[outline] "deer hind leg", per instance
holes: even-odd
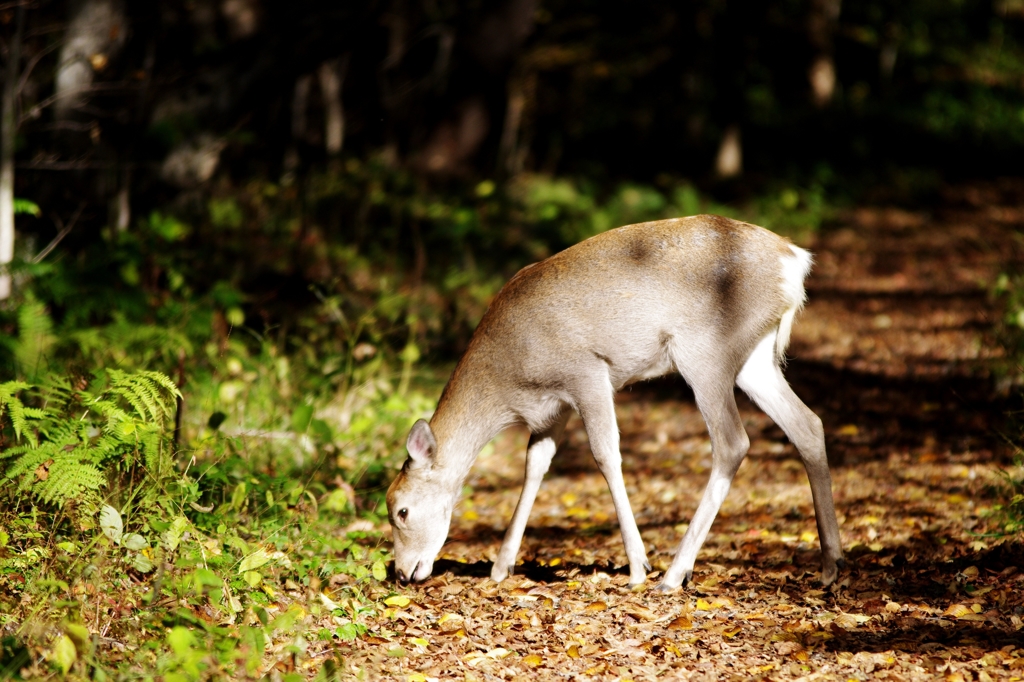
[[[516,559],[532,508],[543,478],[548,470],[571,411],[565,404],[552,423],[543,429],[531,434],[526,457],[526,468],[523,487],[518,503],[491,572],[492,579],[499,582],[512,575]]]
[[[695,393],[697,405],[707,425],[712,445],[712,469],[707,486],[696,511],[673,560],[658,589],[666,591],[675,589],[691,579],[697,554],[703,544],[729,490],[733,479],[749,447],[749,439],[743,427],[733,393],[733,377],[721,374],[699,377],[687,377]]]
[[[760,342],[748,359],[737,377],[737,384],[786,434],[796,447],[802,460],[810,482],[823,560],[822,584],[829,585],[836,579],[839,568],[845,567],[833,498],[822,424],[818,416],[798,398],[786,381],[774,356],[775,332]]]
[[[619,445],[619,434],[614,409],[613,395],[614,391],[606,374],[576,393],[576,407],[584,423],[595,460],[608,485],[613,501],[629,565],[631,586],[642,584],[651,568],[628,498],[621,467],[622,460]]]

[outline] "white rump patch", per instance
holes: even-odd
[[[781,256],[780,261],[782,268],[781,292],[787,307],[781,319],[774,347],[776,362],[781,365],[785,363],[785,353],[789,344],[791,332],[795,316],[803,306],[806,299],[806,295],[803,283],[813,263],[812,255],[808,251],[791,244],[791,256]]]

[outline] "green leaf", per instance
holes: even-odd
[[[325,420],[319,419],[312,419],[309,426],[309,434],[317,441],[321,443],[330,443],[334,440],[334,435],[330,426]]]
[[[270,558],[264,548],[260,548],[242,560],[239,567],[238,572],[243,573],[254,570],[270,562]]]
[[[183,658],[190,654],[193,647],[196,643],[195,638],[192,632],[183,626],[174,626],[167,635],[167,643],[179,658]]]
[[[303,617],[304,613],[301,607],[294,605],[273,620],[268,626],[271,631],[284,630],[290,630],[299,619]]]
[[[103,534],[116,543],[120,543],[123,533],[123,522],[120,514],[116,509],[109,505],[103,505],[100,511],[99,517],[100,527]]]
[[[243,481],[237,484],[233,490],[230,503],[232,508],[237,511],[242,509],[245,506],[247,493],[247,484]]]
[[[339,487],[331,491],[324,500],[323,504],[323,508],[332,511],[341,513],[347,509],[350,502],[350,496],[346,489]]]
[[[387,573],[386,566],[383,560],[378,559],[372,566],[372,574],[375,580],[383,582],[387,577]]]
[[[130,563],[133,568],[142,573],[147,573],[151,571],[155,568],[155,564],[145,555],[141,553],[134,553],[131,557]]]
[[[88,629],[82,625],[74,623],[64,623],[64,629],[66,634],[73,642],[77,648],[83,649],[91,642],[91,635]]]
[[[313,409],[312,405],[299,405],[293,410],[291,421],[291,430],[297,433],[305,433],[308,428],[313,417]]]
[[[66,675],[79,656],[74,643],[71,638],[66,635],[62,635],[56,641],[48,657],[51,662],[55,664],[62,673]]]
[[[136,533],[127,533],[122,536],[121,541],[122,546],[129,550],[138,551],[150,546],[143,536]]]
[[[181,539],[190,526],[189,520],[182,516],[177,516],[171,523],[165,532],[161,536],[161,541],[164,547],[169,551],[173,551],[179,546]]]
[[[351,641],[357,639],[365,630],[365,626],[352,622],[343,625],[335,629],[335,633],[341,641]]]
[[[14,214],[28,214],[38,218],[41,214],[41,209],[37,204],[29,200],[20,198],[14,198],[14,203],[13,210]]]
[[[399,354],[400,359],[405,363],[410,364],[414,364],[421,358],[421,353],[417,345],[410,340]]]

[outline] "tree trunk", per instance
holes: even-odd
[[[297,170],[300,164],[299,145],[306,143],[307,121],[307,114],[309,94],[312,82],[312,75],[306,74],[299,77],[296,81],[293,92],[291,108],[291,137],[283,159],[283,169],[285,174],[290,174]]]
[[[519,133],[526,102],[526,98],[523,86],[519,79],[513,77],[510,81],[504,125],[499,143],[499,174],[505,174],[509,177],[513,177],[522,170],[522,156],[517,153]]]
[[[81,0],[71,4],[71,16],[63,45],[61,49],[55,82],[56,100],[54,104],[55,114],[58,119],[67,119],[73,111],[85,102],[84,95],[92,85],[94,73],[104,69],[112,56],[119,51],[125,40],[125,25],[124,8],[119,0]]]
[[[720,178],[726,179],[736,177],[742,173],[742,153],[741,132],[738,125],[733,124],[727,127],[723,134],[715,162],[715,173]]]
[[[808,22],[808,37],[815,54],[808,71],[808,78],[811,89],[812,101],[817,108],[825,108],[831,101],[836,87],[836,75],[834,59],[834,36],[841,10],[841,0],[812,0]]]
[[[336,156],[341,153],[344,137],[344,111],[341,97],[344,74],[347,69],[348,57],[340,59],[332,59],[325,62],[318,68],[318,73],[324,108],[325,128],[325,146],[328,156]]]
[[[21,54],[21,45],[24,22],[24,5],[19,3],[16,10],[16,23],[14,33],[10,43],[0,106],[0,300],[7,300],[12,292],[12,277],[9,269],[13,260],[15,239],[14,222],[14,153],[17,124],[16,98]]]

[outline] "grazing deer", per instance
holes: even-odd
[[[629,225],[598,235],[518,272],[494,298],[443,392],[431,421],[416,421],[407,439],[408,459],[387,492],[387,500],[394,541],[396,575],[401,582],[425,580],[446,539],[453,509],[472,465],[482,447],[507,425],[524,422],[530,431],[523,490],[490,575],[498,582],[511,574],[532,507],[571,410],[580,413],[596,461],[610,489],[628,559],[631,585],[643,583],[651,567],[629,503],[623,477],[613,395],[626,384],[678,371],[690,385],[711,437],[713,462],[709,483],[660,589],[673,590],[691,578],[695,560],[749,446],[732,390],[738,384],[784,431],[799,451],[810,481],[822,553],[822,583],[831,584],[844,565],[821,421],[794,393],[780,371],[794,318],[806,299],[803,282],[812,262],[810,254],[764,228],[713,215]]]

